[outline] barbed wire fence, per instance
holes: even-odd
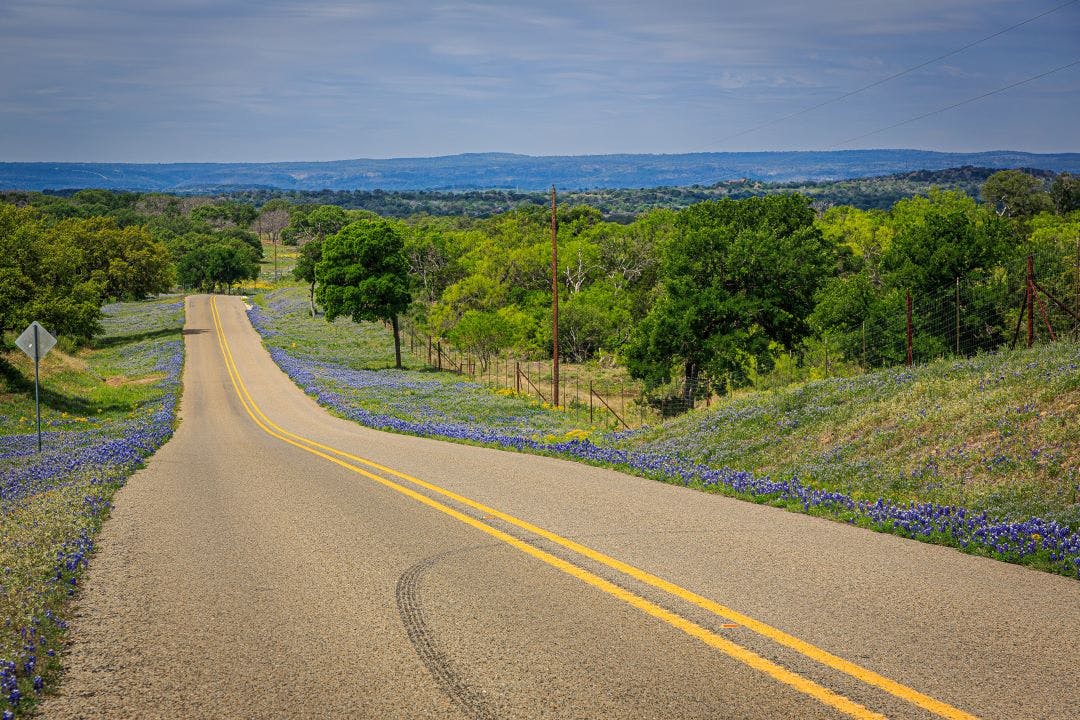
[[[815,378],[855,374],[886,367],[923,364],[947,357],[968,357],[978,353],[1068,339],[1080,342],[1080,239],[1069,238],[990,271],[968,274],[927,293],[894,290],[804,346],[800,360],[805,380],[807,367]],[[559,397],[561,409],[589,414],[591,423],[617,429],[636,428],[710,404],[727,390],[722,379],[701,376],[688,386],[685,378],[676,378],[665,386],[647,392],[644,385],[611,368],[561,362]],[[403,327],[409,352],[429,368],[458,373],[480,383],[532,397],[543,404],[553,399],[551,359],[526,358],[505,352],[484,359],[423,332],[409,321]]]

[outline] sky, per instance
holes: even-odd
[[[0,3],[0,161],[139,162],[254,162],[436,156],[470,152],[509,152],[533,155],[902,148],[963,152],[1006,149],[1036,152],[1080,152],[1080,64],[946,112],[880,132],[872,132],[1080,60],[1080,1],[877,87],[784,120],[774,121],[930,60],[1063,4],[1065,0],[702,0],[574,0],[471,2],[288,0],[5,0]]]

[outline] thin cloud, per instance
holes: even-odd
[[[910,0],[902,4],[846,0],[746,2],[622,0],[530,2],[367,2],[280,0],[99,0],[7,0],[0,9],[0,156],[5,159],[108,160],[257,160],[437,154],[489,150],[550,154],[719,149],[711,144],[717,137],[811,106],[1031,16],[1041,8],[999,0]],[[748,137],[739,149],[812,148],[889,122],[1080,55],[1079,5],[830,108]],[[1030,150],[1076,150],[1070,119],[1077,114],[1080,79],[1075,74],[1017,89],[1008,101],[1034,104],[1025,112],[987,117],[974,108],[959,110],[923,133],[934,149],[980,149],[979,142]],[[884,144],[924,146],[913,127],[879,138]]]

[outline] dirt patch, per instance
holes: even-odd
[[[85,359],[66,354],[59,350],[55,350],[50,354],[49,358],[54,364],[58,364],[66,368],[80,372],[86,372],[89,368],[89,364]]]
[[[111,387],[118,387],[124,385],[145,385],[154,383],[162,380],[166,375],[162,373],[156,373],[151,375],[138,378],[132,378],[121,375],[109,377],[105,379],[105,384]]]

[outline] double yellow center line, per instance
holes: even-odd
[[[210,297],[210,307],[219,344],[234,389],[247,414],[267,434],[393,490],[464,523],[657,618],[737,660],[831,707],[860,720],[879,719],[883,716],[809,679],[795,673],[653,602],[631,592],[593,573],[504,532],[412,488],[376,474],[372,470],[396,478],[516,527],[737,624],[826,666],[949,720],[978,720],[975,716],[837,656],[780,630],[649,573],[576,542],[431,483],[283,429],[267,417],[255,402],[242,380],[224,332],[215,297]]]

